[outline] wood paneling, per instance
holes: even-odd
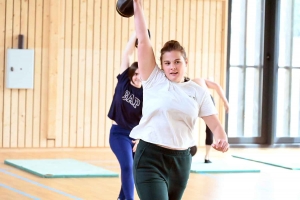
[[[42,121],[41,112],[42,100],[41,102],[42,90],[42,86],[41,84],[43,79],[42,78],[42,58],[43,48],[42,50],[43,42],[43,29],[40,27],[43,27],[43,2],[41,1],[36,1],[35,8],[35,17],[36,15],[35,26],[34,31],[32,31],[32,35],[28,35],[29,39],[31,36],[34,41],[35,58],[34,75],[34,80],[33,99],[33,103],[30,105],[33,110],[33,114],[32,123],[33,129],[32,136],[31,141],[32,139],[32,146],[29,145],[25,147],[39,147],[40,145],[41,131],[42,124],[41,126]],[[33,3],[33,0],[30,0],[29,3],[30,7]]]
[[[33,90],[26,90],[26,97],[25,104],[26,102],[25,122],[26,126],[25,127],[25,142],[24,147],[32,147],[33,137],[33,107],[32,105],[34,104],[33,97]],[[28,11],[28,26],[27,35],[28,33],[27,42],[27,47],[24,43],[24,47],[31,49],[35,49],[35,38],[36,18],[36,2],[31,0],[32,1],[27,1]]]
[[[117,79],[122,52],[134,28],[133,18],[122,18],[115,10],[116,1],[92,0],[0,0],[0,120],[0,147],[10,148],[57,147],[107,147],[111,122],[107,117]],[[159,52],[164,43],[171,39],[177,40],[185,47],[189,61],[187,75],[191,78],[198,77],[209,78],[225,87],[226,67],[226,48],[227,0],[143,0],[145,13],[157,62],[159,63]],[[35,49],[34,84],[34,89],[5,89],[6,50],[10,48],[17,48],[19,34],[24,34],[24,48]],[[196,127],[197,140],[199,145],[204,144],[204,122],[200,119]],[[223,103],[218,99],[217,94],[212,93],[215,98],[220,120],[224,123]],[[134,60],[138,59],[135,52]]]
[[[4,125],[4,89],[5,87],[4,82],[5,72],[4,68],[5,64],[5,59],[3,59],[5,56],[5,50],[6,44],[5,46],[6,31],[5,31],[7,27],[3,25],[6,23],[6,15],[5,15],[1,13],[5,13],[6,8],[6,4],[5,0],[0,0],[0,25],[1,23],[0,30],[0,114],[0,147],[3,147]]]

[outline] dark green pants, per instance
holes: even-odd
[[[192,158],[189,150],[172,150],[168,149],[140,140],[135,154],[134,161],[134,179],[136,188],[138,195],[141,200],[180,200],[186,187],[189,177]]]

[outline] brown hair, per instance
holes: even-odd
[[[188,58],[186,57],[186,53],[184,49],[180,44],[178,41],[174,40],[169,40],[171,41],[166,42],[160,52],[161,53],[160,60],[162,66],[162,58],[164,54],[164,53],[173,51],[177,51],[181,52],[182,55],[184,59]]]
[[[135,72],[138,68],[138,62],[134,62],[134,64],[133,62],[129,68],[128,72],[128,76],[129,80],[133,82],[132,79],[133,75],[134,77]]]

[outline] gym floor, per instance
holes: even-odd
[[[41,178],[8,165],[4,164],[4,159],[31,159],[64,158],[72,158],[98,166],[116,172],[120,172],[118,163],[114,155],[109,148],[90,148],[88,149],[78,148],[72,149],[0,149],[0,200],[47,199],[51,200],[70,199],[103,200],[112,200],[117,199],[120,187],[120,178]],[[241,200],[300,200],[299,182],[300,178],[300,170],[291,170],[250,161],[246,161],[259,167],[262,172],[256,173],[233,173],[201,174],[191,173],[189,182],[182,200]],[[282,155],[291,159],[300,159],[300,148],[231,148],[229,152],[223,154],[212,150],[211,155],[211,160],[226,159],[237,153],[245,153],[273,155],[278,155],[278,159],[283,159]],[[199,148],[195,158],[203,159],[204,148]],[[139,200],[136,193],[134,199]]]

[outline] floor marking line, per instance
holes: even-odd
[[[6,174],[17,178],[38,186],[49,190],[60,194],[68,197],[72,199],[78,200],[82,200],[82,199],[67,193],[54,188],[52,188],[48,186],[42,184],[31,180],[29,179],[18,175],[7,171],[3,169],[0,169],[0,173],[1,172]]]
[[[10,190],[22,195],[30,198],[36,200],[41,200],[37,197],[33,196],[29,194],[14,188],[4,184],[0,183],[0,187],[2,187]]]

